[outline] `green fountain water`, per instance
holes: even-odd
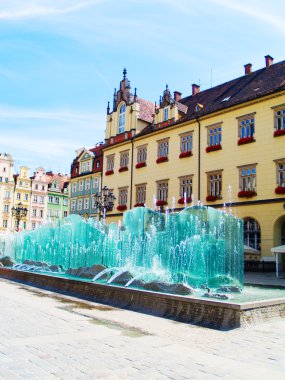
[[[183,282],[193,287],[207,286],[212,287],[228,284],[243,286],[243,221],[228,214],[210,207],[200,206],[192,206],[178,213],[169,213],[163,214],[144,207],[135,208],[124,213],[123,222],[121,226],[114,223],[107,225],[91,219],[87,221],[76,215],[72,215],[54,224],[48,223],[33,231],[23,231],[13,235],[13,241],[10,236],[2,246],[3,254],[9,254],[17,263],[21,263],[28,259],[61,266],[66,269],[70,268],[87,267],[97,264],[101,264],[116,271],[127,270],[136,278],[146,281],[163,281],[171,283]]]

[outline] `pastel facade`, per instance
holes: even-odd
[[[98,211],[95,206],[94,197],[95,194],[101,191],[101,178],[103,158],[102,150],[100,144],[91,149],[82,148],[76,151],[76,157],[71,166],[71,176],[69,186],[69,195],[70,199],[69,206],[69,214],[77,214],[85,218],[92,217],[94,218],[98,216]]]
[[[6,153],[0,153],[0,234],[11,230],[12,226],[12,222],[11,209],[13,206],[14,187],[13,172],[13,167],[14,163],[13,159],[11,155]]]
[[[69,213],[69,188],[68,190],[69,179],[67,175],[59,174],[55,174],[51,172],[47,172],[46,175],[48,185],[47,190],[47,219],[54,221],[67,217]]]
[[[23,208],[27,208],[28,212],[25,218],[24,218],[19,222],[13,218],[12,231],[20,229],[30,229],[29,219],[31,214],[31,197],[32,181],[29,175],[29,168],[25,166],[21,166],[18,174],[14,175],[14,194],[13,205],[15,208],[21,203]]]
[[[28,227],[31,229],[35,229],[41,225],[47,218],[47,197],[48,183],[46,174],[44,168],[40,167],[36,169],[33,177],[31,177],[32,181],[31,192],[30,211],[29,222],[30,226]]]
[[[185,203],[189,205],[198,201],[223,210],[226,204],[227,211],[244,220],[244,230],[245,244],[255,249],[257,254],[247,258],[273,258],[269,248],[285,243],[285,61],[275,64],[270,56],[266,56],[266,63],[264,68],[253,72],[250,64],[245,65],[245,75],[239,78],[201,92],[198,85],[192,84],[192,95],[183,98],[177,90],[173,95],[167,87],[157,105],[149,108],[151,120],[143,121],[139,119],[139,105],[136,98],[131,96],[129,82],[124,87],[125,76],[121,83],[119,92],[114,94],[114,105],[111,113],[108,105],[107,116],[106,141],[104,148],[103,184],[113,191],[117,199],[113,211],[107,214],[108,222],[117,221],[122,218],[124,210],[143,204],[157,208],[182,209]]]

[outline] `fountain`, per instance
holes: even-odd
[[[226,302],[230,297],[229,293],[240,293],[243,287],[243,222],[229,213],[199,204],[190,206],[177,213],[168,211],[164,214],[145,207],[138,207],[124,213],[123,222],[118,224],[112,223],[108,225],[91,219],[87,221],[76,215],[72,215],[54,224],[50,222],[33,231],[24,231],[4,237],[0,243],[3,256],[10,256],[15,263],[13,269],[0,268],[0,276],[34,284],[52,290],[58,290],[100,302],[110,303],[135,310],[140,310],[213,327],[234,327],[241,324],[241,313],[237,306]]]
[[[163,214],[145,207],[138,207],[124,213],[123,223],[118,225],[114,223],[107,225],[90,219],[86,221],[76,215],[72,215],[54,225],[49,223],[34,231],[26,231],[16,234],[14,242],[8,253],[16,263],[23,263],[27,260],[34,262],[41,262],[62,267],[66,269],[102,265],[102,271],[116,279],[116,272],[129,271],[133,277],[139,277],[143,283],[156,281],[174,284],[183,283],[193,288],[208,287],[216,287],[229,284],[243,287],[243,249],[242,234],[243,230],[242,221],[220,211],[203,206],[191,206],[178,213],[169,213]],[[99,272],[93,280],[101,279]]]

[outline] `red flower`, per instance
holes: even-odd
[[[107,170],[105,173],[106,176],[114,174],[114,172],[111,168],[111,170]]]
[[[216,144],[218,145],[214,145],[206,147],[206,152],[208,153],[214,151],[221,150],[222,148],[221,144]]]
[[[137,203],[133,206],[136,207],[144,207],[144,203]]]
[[[275,193],[278,194],[285,194],[285,187],[277,186],[275,189]]]
[[[140,162],[136,164],[136,168],[146,167],[144,166],[146,166],[146,162]]]
[[[156,162],[157,164],[168,161],[168,157],[166,156],[162,156],[158,158],[157,158]]]
[[[183,158],[192,156],[192,151],[188,151],[180,153],[179,158]]]
[[[257,195],[258,194],[254,191],[250,190],[243,190],[239,192],[238,195],[239,198],[250,198]]]
[[[219,198],[217,196],[209,195],[206,197],[206,201],[208,202],[212,202],[217,200]]]
[[[240,138],[238,141],[238,145],[241,145],[253,142],[255,141],[253,137],[254,136],[252,136],[248,137]]]
[[[280,136],[285,135],[285,129],[280,129],[282,130],[276,130],[274,133],[274,137],[276,137]]]
[[[119,172],[129,171],[128,170],[128,166],[124,166],[119,168]]]
[[[157,200],[156,202],[156,206],[162,206],[167,205],[167,202],[163,200]]]
[[[117,208],[118,211],[125,211],[127,209],[127,205],[123,204],[125,205],[118,205]]]
[[[178,200],[178,204],[184,204],[185,203],[185,199],[183,198],[181,198]],[[186,197],[186,203],[191,203],[192,201],[191,197]]]

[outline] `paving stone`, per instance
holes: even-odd
[[[161,380],[166,379],[215,379],[232,380],[249,378],[257,380],[271,378],[284,380],[285,366],[285,321],[273,321],[246,329],[237,329],[225,332],[217,331],[175,322],[148,315],[113,308],[103,311],[102,305],[81,301],[86,307],[78,305],[79,300],[39,290],[0,279],[0,303],[1,307],[0,320],[1,326],[5,326],[0,332],[0,379],[52,380],[57,379],[102,379],[106,380],[151,379]]]

